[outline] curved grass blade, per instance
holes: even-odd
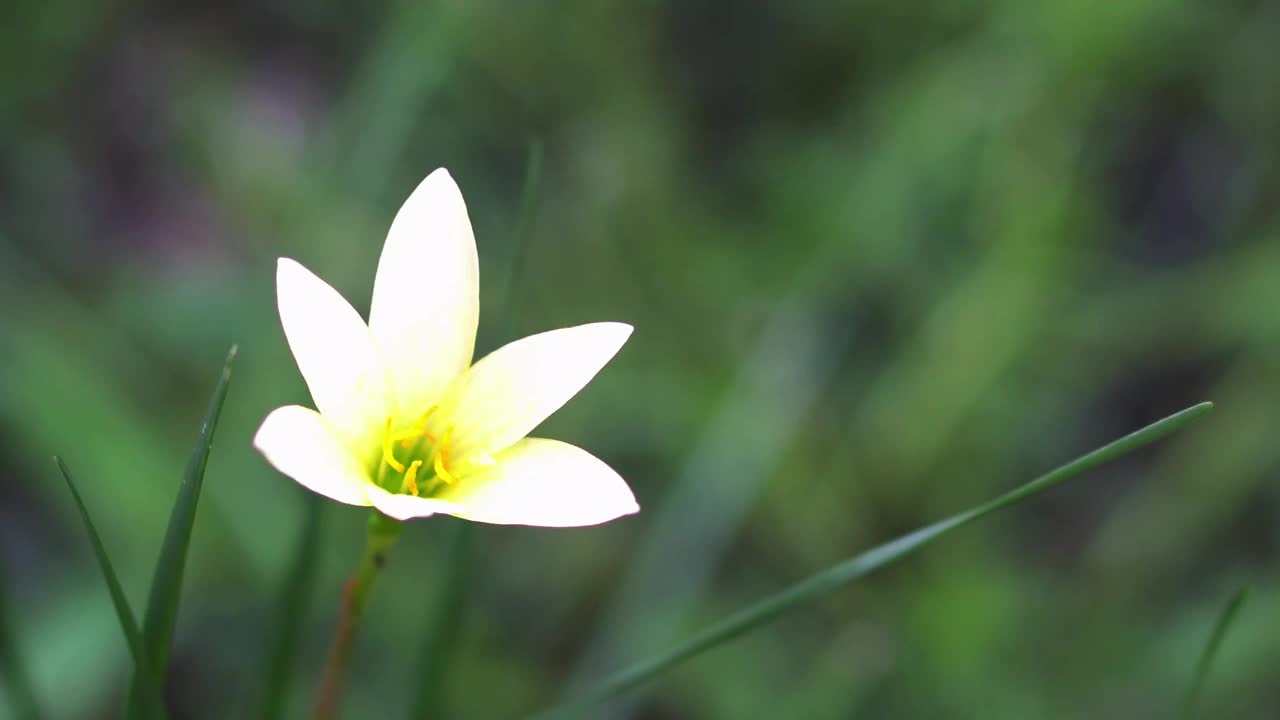
[[[26,665],[18,646],[18,640],[12,615],[13,611],[7,586],[5,568],[0,565],[0,670],[7,688],[13,717],[23,720],[35,720],[41,717],[39,707]]]
[[[443,717],[443,690],[453,648],[461,625],[467,589],[467,573],[476,544],[474,523],[456,521],[449,543],[448,559],[441,573],[436,608],[428,625],[420,666],[423,670],[415,682],[417,689],[412,706],[413,718]],[[504,342],[514,338],[518,327],[519,310],[516,304],[528,241],[535,225],[543,171],[544,146],[541,140],[534,138],[528,145],[525,175],[514,228],[507,280],[503,300],[504,333],[499,340]]]
[[[167,718],[156,677],[133,613],[86,507],[72,480],[69,472],[61,458],[55,456],[54,460],[72,495],[81,516],[109,590],[122,629],[125,635],[134,664],[137,681],[137,692],[138,704],[144,717],[156,720]]]
[[[526,168],[513,235],[511,253],[508,262],[508,273],[503,300],[504,335],[500,338],[500,342],[507,342],[514,338],[518,325],[518,315],[516,299],[523,273],[525,256],[529,239],[537,219],[538,199],[540,195],[543,169],[544,148],[541,139],[530,140],[527,152]]]
[[[1195,708],[1213,662],[1228,631],[1237,617],[1249,594],[1248,588],[1243,588],[1234,593],[1220,613],[1209,639],[1199,659],[1190,685],[1184,698],[1181,717],[1187,720],[1193,717]]]
[[[677,646],[653,658],[636,663],[611,676],[594,691],[579,699],[541,713],[538,717],[579,717],[590,707],[641,684],[681,662],[774,620],[784,613],[832,592],[927,545],[950,531],[998,510],[1015,504],[1066,480],[1091,470],[1169,435],[1208,413],[1214,405],[1206,402],[1178,412],[1083,456],[992,500],[912,532],[850,558],[793,585],[711,626]]]
[[[317,496],[308,493],[306,501],[306,515],[299,540],[272,624],[272,636],[261,676],[263,683],[255,716],[261,720],[273,720],[285,717],[288,690],[296,662],[298,646],[316,573],[323,505]]]
[[[163,689],[178,609],[187,553],[215,427],[226,397],[237,347],[233,345],[229,351],[203,420],[175,502],[152,580],[143,630],[148,654],[152,661],[159,687]],[[130,689],[126,717],[134,717],[136,712],[136,678]]]
[[[460,627],[474,542],[474,533],[471,522],[454,521],[448,546],[445,567],[441,574],[435,608],[427,632],[421,662],[418,667],[422,668],[415,681],[416,691],[411,718],[447,717],[443,707],[443,691],[450,658]]]

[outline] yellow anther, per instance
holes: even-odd
[[[452,484],[456,481],[456,477],[448,470],[447,465],[449,461],[449,447],[455,427],[451,424],[447,428],[441,440],[437,445],[435,449],[433,466],[437,476],[446,483]]]
[[[457,480],[446,468],[443,454],[437,454],[434,463],[434,469],[437,476],[447,484],[454,484]]]
[[[396,459],[393,452],[393,444],[395,440],[391,432],[391,428],[392,418],[387,418],[382,440],[382,449],[383,461],[398,472],[405,472],[405,466]]]
[[[416,481],[416,477],[419,469],[423,463],[421,460],[415,460],[409,466],[405,472],[400,489],[400,494],[408,493],[418,497],[419,489]]]

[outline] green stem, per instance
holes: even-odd
[[[333,641],[325,666],[313,713],[314,720],[332,720],[336,717],[346,667],[350,656],[357,627],[378,574],[385,564],[387,554],[402,530],[402,524],[375,511],[370,517],[365,548],[356,571],[345,584]]]

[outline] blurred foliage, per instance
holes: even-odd
[[[295,256],[365,310],[382,239],[397,205],[431,168],[448,166],[466,194],[481,256],[481,353],[509,340],[502,316],[528,143],[546,148],[537,224],[524,254],[515,335],[592,320],[626,320],[638,328],[624,352],[544,429],[601,455],[631,482],[645,510],[634,518],[583,531],[482,527],[444,698],[451,717],[507,717],[542,706],[760,596],[881,540],[975,503],[1175,409],[1212,398],[1219,411],[1193,431],[976,527],[805,612],[688,664],[615,711],[643,717],[1165,717],[1176,710],[1222,599],[1246,582],[1255,590],[1199,701],[1212,717],[1268,717],[1280,703],[1279,470],[1280,228],[1277,224],[1280,88],[1273,80],[1280,2],[1155,0],[949,3],[470,2],[162,4],[15,0],[0,33],[0,525],[18,642],[43,706],[56,718],[114,714],[129,680],[127,653],[74,512],[47,459],[58,452],[87,479],[81,488],[134,605],[140,605],[209,387],[228,344],[242,352],[211,460],[188,567],[167,692],[176,717],[235,717],[254,705],[266,637],[306,513],[303,490],[273,472],[249,447],[255,426],[272,406],[308,400],[276,321],[274,257]],[[407,716],[448,546],[449,521],[413,522],[389,564],[358,643],[347,707],[352,717]],[[365,513],[327,506],[291,708],[305,708],[331,628],[341,579],[358,558]]]

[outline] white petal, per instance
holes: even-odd
[[[421,517],[428,517],[437,513],[454,514],[460,509],[451,503],[432,498],[423,498],[410,495],[398,494],[393,494],[375,485],[371,485],[366,489],[369,498],[372,503],[379,511],[388,516],[401,521]]]
[[[526,438],[498,455],[496,464],[470,473],[442,491],[437,498],[458,508],[438,510],[478,522],[555,527],[581,526],[602,523],[640,510],[633,495],[623,479],[605,463],[581,448],[555,440]]]
[[[370,314],[370,328],[387,364],[398,402],[398,422],[414,420],[433,404],[438,403],[451,383],[472,363],[479,309],[478,290],[478,262],[474,238],[462,194],[446,170],[438,169],[425,178],[400,209],[389,230],[376,275]]]
[[[254,438],[254,445],[276,469],[292,478],[308,489],[342,503],[363,506],[371,505],[365,494],[365,487],[369,485],[365,468],[333,431],[326,419],[314,410],[295,405],[278,408],[267,416]]]
[[[459,380],[432,421],[434,432],[443,433],[448,425],[454,425],[450,455],[461,460],[482,451],[495,455],[526,435],[585,386],[618,351],[632,332],[630,324],[605,322],[549,331],[510,343],[482,359]]]
[[[377,448],[386,417],[386,372],[367,327],[359,315],[336,290],[295,261],[280,257],[277,272],[278,307],[287,341],[319,411],[359,458],[368,459]]]

